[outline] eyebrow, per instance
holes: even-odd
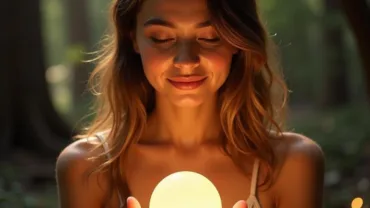
[[[160,18],[150,18],[144,23],[144,27],[155,26],[155,25],[160,26],[168,27],[172,28],[176,28],[175,24],[172,23],[168,21],[164,20]],[[202,28],[207,27],[212,25],[211,22],[212,21],[206,20],[208,21],[201,22],[197,24],[196,24],[195,28]]]

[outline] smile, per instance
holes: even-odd
[[[207,77],[205,76],[182,76],[180,77],[176,77],[170,78],[168,79],[169,83],[173,85],[176,88],[182,90],[193,90],[199,87],[206,81]]]

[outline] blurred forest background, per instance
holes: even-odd
[[[57,207],[54,177],[54,165],[57,155],[62,148],[69,143],[72,135],[92,117],[88,115],[92,97],[86,90],[86,80],[94,65],[80,62],[94,57],[89,53],[98,50],[100,41],[107,29],[108,1],[104,0],[33,0],[20,2],[16,1],[4,1],[0,7],[1,34],[0,71],[0,91],[2,95],[0,106],[0,207],[13,208],[50,208]],[[364,199],[364,207],[370,208],[370,65],[370,13],[369,0],[283,0],[259,0],[261,11],[270,34],[279,47],[286,80],[291,90],[289,105],[288,125],[291,130],[304,134],[318,142],[322,147],[326,155],[325,194],[325,208],[350,208],[352,199],[359,197]]]

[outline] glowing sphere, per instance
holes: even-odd
[[[351,204],[351,207],[354,208],[361,208],[363,204],[363,202],[362,198],[357,198],[353,199],[353,200]]]
[[[221,198],[215,186],[207,178],[200,174],[194,172],[185,171],[174,173],[161,180],[154,190],[151,197],[149,207],[152,208],[218,208],[222,208]]]

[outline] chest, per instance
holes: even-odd
[[[182,171],[191,171],[199,173],[208,178],[216,187],[220,195],[222,202],[222,207],[227,208],[232,208],[233,206],[238,200],[247,199],[250,193],[251,183],[251,176],[245,175],[233,162],[230,158],[224,155],[215,153],[210,156],[207,154],[199,154],[179,155],[163,151],[159,152],[151,151],[145,151],[143,152],[133,154],[126,167],[126,174],[128,185],[132,195],[138,199],[142,206],[142,208],[149,208],[149,203],[152,192],[158,183],[167,176],[175,172]],[[251,164],[251,168],[253,168],[253,164]]]

